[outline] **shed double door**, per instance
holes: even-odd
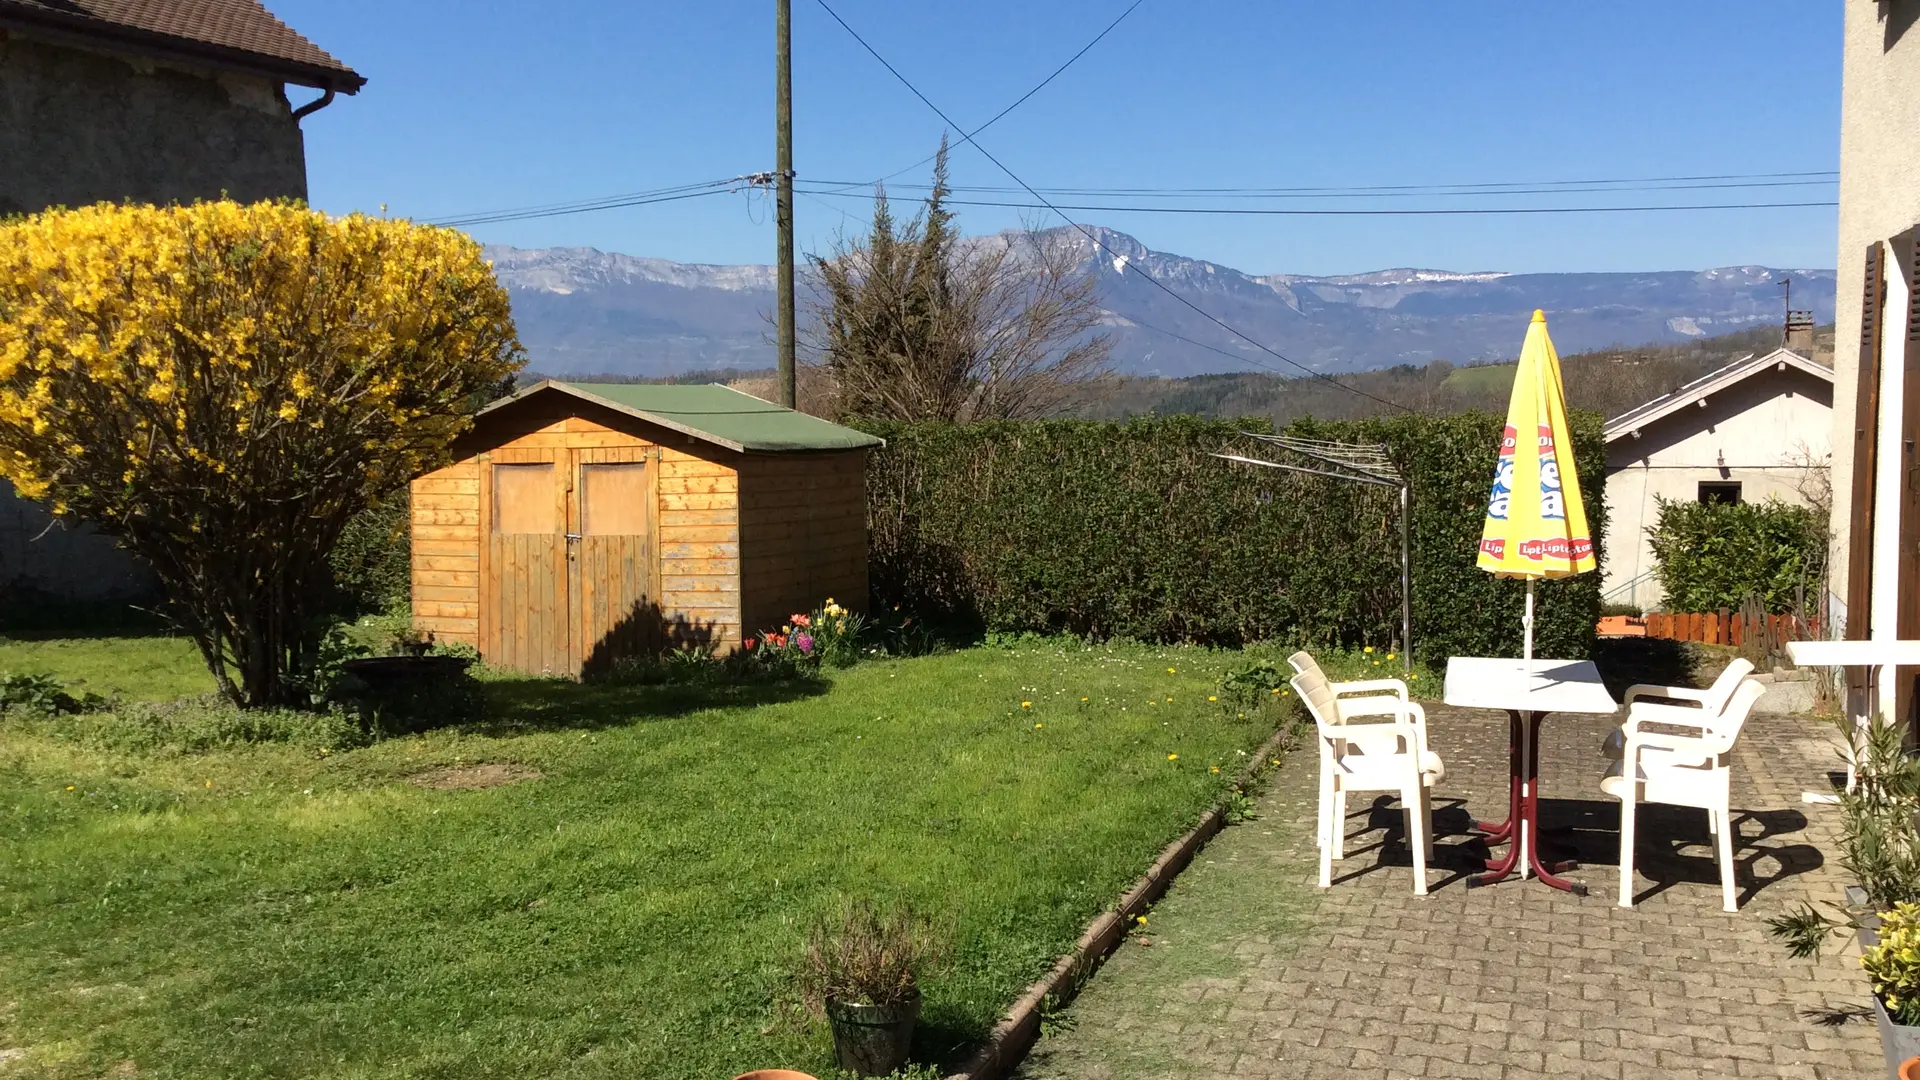
[[[656,648],[660,635],[655,540],[657,451],[650,447],[497,449],[481,461],[481,516],[485,531],[481,553],[480,650],[496,666],[536,674],[576,675],[604,668],[618,658]]]

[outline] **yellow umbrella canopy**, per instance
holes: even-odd
[[[1558,578],[1589,571],[1596,567],[1593,544],[1574,463],[1559,362],[1549,335],[1544,311],[1535,310],[1519,360],[1477,562],[1479,568],[1504,577]]]
[[[1527,578],[1526,656],[1532,658],[1532,580],[1570,576],[1596,568],[1595,552],[1573,457],[1560,367],[1543,311],[1535,310],[1520,355],[1476,566],[1495,575]]]

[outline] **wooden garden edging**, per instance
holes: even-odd
[[[1099,914],[1088,926],[1070,952],[1062,957],[1044,977],[1030,985],[957,1074],[951,1074],[947,1080],[1000,1080],[1017,1066],[1038,1039],[1043,1008],[1051,1000],[1054,1007],[1068,1003],[1125,937],[1134,920],[1167,891],[1173,880],[1191,861],[1194,855],[1226,825],[1225,800],[1205,813],[1195,827],[1169,845],[1112,909]],[[1283,727],[1265,742],[1236,780],[1236,787],[1244,787],[1286,744],[1290,729]]]

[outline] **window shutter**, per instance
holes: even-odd
[[[1851,481],[1847,611],[1847,638],[1866,641],[1870,631],[1869,615],[1872,591],[1872,540],[1874,517],[1874,480],[1877,432],[1880,332],[1886,297],[1884,245],[1877,241],[1870,244],[1865,255],[1861,325],[1856,381],[1855,424]]]

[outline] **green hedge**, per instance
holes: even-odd
[[[1792,611],[1801,596],[1817,603],[1830,539],[1825,516],[1807,507],[1772,500],[1762,503],[1704,503],[1661,500],[1655,525],[1649,533],[1667,611],[1702,612],[1741,608],[1747,596],[1757,594],[1772,613]]]
[[[411,577],[410,548],[410,502],[408,490],[403,489],[390,498],[350,518],[329,558],[336,594],[334,606],[340,615],[355,616],[403,609],[410,601]]]
[[[863,425],[889,443],[873,454],[868,476],[872,588],[875,602],[1009,632],[1027,630],[1231,644],[1278,638],[1338,645],[1390,644],[1399,634],[1397,494],[1389,490],[1221,461],[1213,451],[1259,452],[1238,430],[1271,430],[1265,421],[1227,422],[1171,417],[1109,422]],[[1296,421],[1287,431],[1312,438],[1381,442],[1414,483],[1414,634],[1417,654],[1434,660],[1451,655],[1519,655],[1523,586],[1476,570],[1474,562],[1503,420],[1483,413],[1334,422]],[[1576,658],[1590,655],[1599,605],[1598,572],[1539,586],[1538,654]],[[1604,532],[1604,443],[1597,414],[1574,414],[1574,450],[1596,543]]]

